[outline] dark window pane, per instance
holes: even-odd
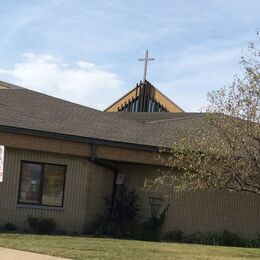
[[[64,181],[65,171],[65,167],[63,166],[51,165],[45,165],[45,167],[43,185],[42,204],[45,205],[62,206],[63,191]]]
[[[22,166],[21,180],[19,201],[21,202],[30,203],[39,203],[40,195],[40,188],[41,174],[42,166],[38,164],[27,163],[23,163]]]

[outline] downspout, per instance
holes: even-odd
[[[91,146],[91,160],[94,161],[95,161],[96,157],[96,144],[92,143]]]
[[[117,190],[118,185],[116,185],[116,181],[118,176],[118,171],[117,167],[114,171],[113,187],[112,192],[111,205],[110,218],[112,218],[114,209],[115,209],[116,204]]]

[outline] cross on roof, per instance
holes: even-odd
[[[148,55],[148,50],[146,50],[145,57],[141,59],[138,60],[140,61],[144,61],[144,70],[143,83],[145,83],[147,71],[147,65],[148,61],[154,61],[154,58],[149,58]]]

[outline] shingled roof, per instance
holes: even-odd
[[[194,120],[197,122],[203,120],[203,114],[199,113],[123,113],[114,113],[104,112],[52,97],[47,95],[23,88],[13,87],[9,84],[7,88],[0,90],[0,131],[7,131],[13,129],[17,131],[33,131],[34,134],[41,133],[46,133],[67,136],[68,138],[73,137],[79,137],[88,140],[102,140],[114,143],[134,144],[138,146],[157,147],[169,144],[177,137],[179,129],[186,129],[194,125]]]

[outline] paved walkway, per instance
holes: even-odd
[[[0,259],[3,260],[65,260],[65,258],[62,258],[50,256],[34,253],[24,251],[9,249],[0,247]],[[68,260],[67,258],[66,260]]]

